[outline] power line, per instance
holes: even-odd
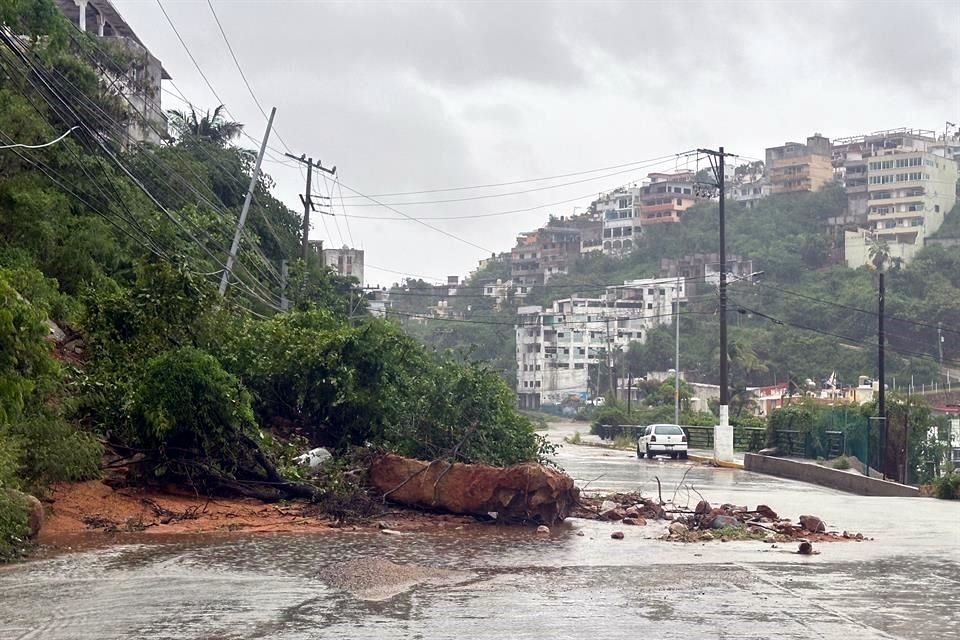
[[[503,182],[477,185],[430,189],[415,191],[376,193],[371,197],[385,197],[411,195],[417,195],[446,192],[451,192],[500,187],[526,183],[544,181],[619,169],[638,164],[644,164],[648,162],[671,159],[684,154],[672,154],[648,160],[644,160],[610,166],[543,177],[521,179]],[[359,198],[364,196],[346,196],[347,199]]]
[[[595,198],[599,193],[592,192],[587,194],[552,202],[521,208],[484,213],[453,216],[428,216],[412,217],[404,214],[405,218],[416,221],[433,220],[460,220],[495,217],[519,213],[525,213],[542,209],[584,200],[588,198]],[[403,218],[376,216],[368,216],[352,214],[344,214],[344,217],[383,221],[403,221]],[[603,191],[608,193],[630,185],[632,181],[612,187]],[[379,206],[396,211],[389,205],[374,200]],[[648,165],[648,169],[665,163],[664,162]],[[372,200],[372,196],[367,198]]]
[[[410,220],[462,243],[481,250],[487,253],[495,253],[489,249],[444,230],[434,226],[420,219],[412,217],[392,206],[382,203],[371,196],[367,196],[345,184],[341,180],[341,185],[353,193],[360,195],[375,203],[379,204],[384,207]]]
[[[77,126],[73,126],[57,138],[46,143],[35,145],[31,145],[19,143],[15,143],[8,145],[0,146],[0,150],[21,148],[34,150],[35,149],[42,149],[53,145],[59,142],[68,136],[72,132],[80,127]]]
[[[640,316],[633,315],[613,316],[608,316],[600,319],[583,321],[565,320],[557,321],[550,325],[544,325],[539,322],[518,323],[514,322],[486,320],[474,320],[458,318],[440,317],[388,309],[387,316],[398,315],[415,319],[432,320],[483,325],[508,326],[518,328],[548,326],[584,326],[593,325],[600,326],[606,323],[621,320],[651,320],[676,317],[677,313],[673,312],[663,314]],[[685,311],[678,315],[703,316],[715,316],[713,312]],[[631,332],[637,329],[632,327]]]

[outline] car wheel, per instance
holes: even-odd
[[[680,458],[685,460],[688,459],[688,452],[684,451],[685,452],[680,452]]]
[[[676,460],[678,455],[677,453],[673,452],[670,455],[671,459]]]
[[[650,459],[654,458],[655,454],[651,451],[650,451],[649,447],[647,447],[646,452],[646,456],[649,460]]]
[[[636,454],[638,459],[643,458],[643,454],[641,451],[639,443],[638,442],[636,449]]]

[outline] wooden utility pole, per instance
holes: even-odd
[[[314,196],[312,193],[312,177],[313,169],[316,168],[331,175],[336,175],[336,165],[331,169],[323,167],[321,162],[314,163],[313,157],[306,157],[305,154],[298,157],[286,152],[285,155],[307,166],[305,181],[306,181],[304,194],[300,198],[304,209],[302,229],[302,257],[305,270],[308,264],[309,248],[310,212],[316,210],[313,200],[314,197],[326,200],[331,199],[326,196]]]
[[[266,131],[264,135],[242,208],[233,240],[229,251],[219,287],[219,293],[221,297],[225,295],[240,242],[243,228],[245,224],[255,187],[258,181],[260,169],[267,145],[276,111],[275,106],[271,111],[268,121]]]

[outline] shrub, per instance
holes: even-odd
[[[955,470],[952,473],[946,474],[934,480],[933,484],[934,490],[934,495],[938,498],[956,500],[960,499],[960,471]]]
[[[54,482],[87,480],[98,477],[103,448],[93,435],[78,430],[58,416],[45,414],[11,424],[0,430],[5,432],[3,436],[18,444],[19,454],[17,458],[18,472],[25,490],[35,494],[43,494],[47,485]]]
[[[0,563],[7,562],[21,556],[26,546],[27,532],[27,510],[22,500],[18,499],[15,494],[10,493],[0,488]]]
[[[851,468],[851,464],[849,460],[846,455],[844,455],[834,461],[832,465],[833,468],[839,470],[847,470]]]
[[[572,436],[564,438],[564,441],[569,444],[578,445],[582,443],[582,439],[581,435],[579,431],[574,431],[576,432]]]

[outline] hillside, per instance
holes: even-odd
[[[843,212],[847,201],[840,185],[830,185],[818,192],[768,197],[751,210],[733,201],[727,204],[728,253],[752,258],[754,270],[763,272],[753,284],[735,282],[730,285],[729,323],[733,377],[735,384],[770,384],[775,381],[823,379],[835,371],[844,383],[856,383],[856,376],[876,373],[876,275],[867,269],[852,270],[836,262],[841,250],[825,221]],[[933,247],[923,250],[910,267],[894,269],[887,277],[888,376],[897,376],[900,387],[913,376],[918,386],[938,379],[937,322],[945,326],[944,362],[960,362],[960,250]],[[717,252],[718,224],[717,205],[711,202],[687,210],[680,223],[648,226],[635,251],[621,260],[596,253],[583,256],[566,275],[553,276],[546,287],[535,290],[525,303],[545,305],[572,294],[598,295],[604,286],[628,279],[660,275],[661,260],[697,253]],[[718,298],[701,287],[696,300],[688,304],[681,325],[681,367],[695,380],[715,382],[718,378]],[[474,336],[491,330],[461,322],[437,322],[430,333],[418,328],[417,335],[429,343],[450,347],[476,345],[471,356],[496,361],[498,369],[507,363],[514,344],[487,349]],[[673,329],[651,332],[648,345],[634,345],[629,361],[636,374],[673,367]],[[515,304],[495,313],[483,308],[465,312],[465,320],[510,322]],[[480,270],[473,278],[477,283],[492,279],[491,274]]]

